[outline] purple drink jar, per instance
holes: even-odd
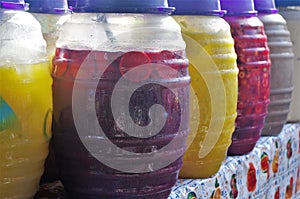
[[[236,128],[232,138],[232,142],[228,152],[229,155],[236,155],[245,154],[251,151],[254,147],[261,134],[267,112],[267,108],[269,103],[269,93],[270,89],[269,85],[270,69],[269,50],[267,44],[267,37],[264,31],[264,27],[261,21],[256,16],[257,12],[254,9],[253,0],[222,0],[221,3],[222,9],[227,10],[227,14],[224,18],[231,26],[232,35],[235,41],[235,49],[238,57],[237,62],[239,70],[238,81],[239,81],[238,90],[238,115],[236,121]]]
[[[259,13],[258,15],[259,19],[263,22],[266,34],[268,38],[268,44],[270,51],[271,67],[270,90],[270,103],[268,107],[268,113],[266,118],[265,125],[262,131],[262,135],[270,136],[271,135],[277,135],[280,133],[283,126],[286,123],[292,96],[293,88],[293,74],[294,66],[293,57],[294,57],[292,45],[290,37],[290,33],[287,28],[287,24],[284,18],[280,15],[275,7],[274,0],[263,0],[265,1],[254,0],[256,9]]]
[[[168,15],[172,10],[164,0],[146,1],[103,1],[77,1],[74,14],[62,27],[53,62],[53,91],[54,109],[53,142],[55,154],[61,174],[62,180],[69,198],[102,198],[127,199],[131,198],[166,199],[177,179],[179,170],[182,164],[182,156],[186,147],[186,140],[189,130],[189,86],[188,61],[185,55],[185,44],[182,38],[179,25]]]

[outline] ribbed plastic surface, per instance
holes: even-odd
[[[180,174],[180,178],[198,178],[209,177],[217,172],[223,160],[225,159],[227,150],[231,142],[231,136],[234,130],[234,124],[236,116],[237,96],[237,76],[236,55],[234,49],[234,45],[229,26],[222,18],[211,16],[174,16],[175,20],[181,25],[183,34],[187,44],[187,53],[190,63],[189,69],[191,77],[191,86],[195,92],[195,96],[191,93],[191,99],[190,122],[191,134],[195,133],[197,134],[193,142],[184,155],[184,162]],[[200,116],[196,108],[195,103],[198,103]],[[199,155],[204,151],[208,152],[201,157]],[[211,68],[211,71],[203,70],[207,68]],[[219,94],[214,95],[211,90]],[[220,121],[225,122],[220,125]],[[192,55],[196,55],[197,59]]]
[[[63,183],[70,198],[111,198],[126,199],[130,198],[143,199],[166,199],[177,179],[179,170],[182,164],[182,155],[185,149],[187,135],[189,131],[188,125],[189,91],[188,63],[184,51],[184,45],[178,24],[169,16],[126,14],[105,14],[106,23],[93,21],[99,14],[78,14],[73,15],[71,20],[63,25],[61,35],[57,43],[57,49],[53,61],[54,129],[54,146],[56,157],[60,168]],[[126,102],[125,98],[130,94],[130,103],[126,107],[130,114],[136,128],[153,124],[157,124],[157,113],[149,119],[149,110],[152,105],[160,104],[165,110],[166,122],[158,134],[149,138],[141,138],[132,136],[120,128],[128,124],[124,119],[126,112],[115,115],[111,114],[114,108],[111,104],[113,91],[122,93],[117,98],[122,102]],[[127,166],[134,170],[139,169],[139,167],[152,168],[160,162],[173,156],[178,157],[161,169],[150,171],[146,173],[118,171],[95,159],[95,154],[105,159],[130,161]],[[88,116],[81,121],[85,127],[91,127],[85,136],[80,134],[74,118],[74,107],[73,88],[75,84],[79,85],[78,90],[85,93],[82,100],[89,100],[81,113],[85,112]],[[130,80],[123,76],[131,69],[147,63],[163,64],[169,68],[173,68],[175,73],[172,77],[152,64],[140,74],[136,75]],[[149,83],[136,89],[131,96],[129,87],[117,87],[117,82],[123,77],[128,84],[151,80],[158,83]],[[153,164],[139,165],[135,163],[136,159],[140,159],[140,154],[153,152]],[[178,132],[179,138],[174,144],[174,150],[167,150],[159,154],[154,153],[171,142]],[[95,129],[95,125],[100,125],[107,137],[99,135]],[[177,93],[177,98],[168,88],[159,86],[159,83],[165,83]],[[93,118],[92,110],[93,104],[92,99],[95,99],[96,111],[97,118]],[[83,64],[84,77],[76,77],[79,69]],[[90,149],[96,149],[101,146],[108,152],[104,154],[99,149],[92,153]],[[94,79],[98,76],[99,71],[103,71],[106,64],[107,70],[101,75],[100,80]],[[112,145],[117,146],[119,153],[114,155]],[[121,150],[131,151],[134,155],[128,155]],[[105,37],[90,37],[91,34],[100,35]],[[89,146],[83,144],[82,139],[88,142]],[[178,129],[181,122],[182,128]],[[95,98],[90,96],[95,94]]]
[[[44,169],[44,161],[48,153],[48,142],[51,136],[52,106],[52,81],[49,69],[49,64],[46,54],[46,46],[40,30],[40,25],[29,12],[15,11],[0,9],[0,14],[2,18],[0,21],[0,86],[0,151],[0,198],[11,199],[23,199],[32,198],[38,189],[40,178]]]
[[[271,68],[270,91],[270,103],[268,107],[268,115],[267,115],[264,128],[261,135],[272,135],[274,136],[280,133],[283,126],[286,122],[289,110],[289,106],[291,101],[293,88],[293,75],[294,65],[293,58],[294,56],[290,37],[290,33],[287,27],[286,21],[278,14],[270,14],[266,15],[262,14],[264,15],[259,15],[259,19],[264,23],[265,29],[266,34],[268,38],[268,45],[270,49]]]
[[[269,103],[270,83],[269,81],[270,77],[270,69],[269,50],[267,46],[267,37],[264,32],[264,27],[261,21],[257,17],[229,16],[225,16],[225,20],[230,24],[232,35],[235,41],[235,49],[238,56],[237,62],[239,70],[238,106],[237,110],[238,114],[236,122],[236,128],[232,138],[232,143],[227,154],[233,155],[240,154],[245,154],[251,151],[254,147],[261,134],[261,131],[264,125],[264,121],[267,114],[267,108]]]

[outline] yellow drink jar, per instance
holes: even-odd
[[[176,8],[174,19],[179,23],[182,29],[183,37],[187,45],[186,50],[190,62],[189,69],[191,78],[190,125],[191,130],[189,142],[189,146],[184,156],[184,162],[180,174],[180,178],[203,178],[208,177],[214,174],[218,171],[223,160],[226,158],[227,150],[231,142],[231,137],[234,130],[234,126],[236,117],[238,82],[237,78],[238,70],[236,63],[236,55],[234,49],[234,42],[231,36],[229,25],[220,17],[223,13],[220,9],[220,4],[218,0],[209,0],[205,1],[193,0],[173,0],[169,3]]]
[[[51,136],[50,131],[52,115],[52,104],[50,67],[46,52],[46,44],[42,36],[41,27],[31,14],[25,12],[18,9],[24,9],[24,4],[5,2],[2,1],[0,11],[0,199],[23,199],[32,198],[38,189],[40,178],[44,169],[44,161],[48,153],[48,142]],[[12,10],[6,8],[17,9]]]

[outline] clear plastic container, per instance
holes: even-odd
[[[222,9],[228,10],[224,18],[231,25],[231,32],[235,42],[235,49],[238,57],[237,59],[237,63],[239,70],[238,80],[239,84],[238,89],[238,102],[237,109],[238,115],[236,121],[236,128],[232,138],[232,143],[228,151],[228,155],[238,155],[245,154],[251,151],[260,137],[262,128],[263,128],[269,102],[270,84],[270,70],[269,49],[267,45],[267,36],[265,35],[263,23],[256,17],[257,12],[254,9],[253,0],[221,0]]]
[[[31,12],[34,17],[39,21],[42,27],[42,30],[43,36],[47,43],[47,52],[50,60],[52,59],[55,53],[56,46],[56,42],[59,36],[60,31],[60,27],[65,23],[70,16],[70,12],[68,8],[68,5],[67,0],[25,0],[25,2],[29,4],[29,12]]]
[[[255,0],[255,7],[259,13],[258,18],[263,22],[264,26],[265,32],[268,38],[268,46],[270,50],[271,68],[270,91],[270,103],[268,107],[268,113],[266,118],[265,125],[262,131],[262,135],[267,136],[275,136],[279,134],[287,120],[287,117],[289,112],[289,108],[291,101],[293,89],[293,81],[292,83],[294,66],[293,57],[293,50],[289,31],[287,28],[287,24],[284,18],[280,15],[275,7],[274,0],[265,0],[263,1]]]
[[[50,74],[50,67],[46,51],[46,43],[43,38],[40,25],[33,16],[29,13],[24,12],[25,4],[17,1],[11,2],[0,1],[0,10],[0,198],[11,199],[22,199],[33,198],[39,186],[39,181],[44,169],[44,162],[48,153],[48,142],[51,136],[52,104],[52,93],[51,89],[52,81]]]
[[[220,17],[224,12],[220,10],[219,0],[209,0],[205,1],[193,0],[188,1],[184,0],[171,0],[170,5],[177,8],[172,17],[180,24],[187,46],[187,55],[190,61],[189,70],[191,77],[191,87],[195,93],[191,92],[190,123],[191,135],[196,134],[195,138],[185,153],[184,158],[183,166],[180,172],[180,178],[201,178],[208,177],[216,173],[219,169],[222,162],[226,157],[228,148],[231,142],[231,137],[234,130],[236,117],[238,80],[237,79],[238,70],[236,62],[237,57],[234,50],[234,42],[230,31],[230,27],[226,21]],[[194,106],[194,102],[200,107]]]
[[[179,170],[182,164],[182,156],[185,150],[186,140],[189,130],[189,86],[188,61],[185,55],[185,44],[182,38],[179,25],[168,14],[172,9],[168,7],[166,1],[116,1],[92,1],[90,5],[80,4],[74,8],[75,13],[62,27],[62,31],[57,43],[57,47],[53,62],[53,89],[54,109],[53,142],[55,154],[61,174],[61,178],[69,198],[111,198],[126,199],[130,198],[167,199],[172,187],[176,183]],[[146,136],[142,133],[146,129],[150,130]],[[117,106],[124,103],[124,109]]]

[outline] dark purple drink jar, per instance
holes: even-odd
[[[182,156],[186,147],[186,139],[189,132],[189,89],[190,78],[188,72],[188,61],[185,55],[185,44],[182,38],[179,25],[167,14],[173,9],[167,7],[166,1],[140,2],[128,1],[129,7],[124,2],[114,1],[103,1],[101,5],[89,6],[80,5],[76,8],[79,12],[72,15],[69,21],[63,25],[61,35],[57,43],[56,53],[53,60],[53,90],[54,110],[53,141],[54,149],[61,175],[68,197],[73,198],[102,198],[127,199],[132,198],[167,199],[172,187],[176,183],[182,163]],[[114,4],[118,4],[118,8],[113,8]],[[108,7],[100,8],[102,4]]]
[[[251,151],[260,137],[262,128],[263,128],[269,102],[270,85],[270,70],[269,49],[267,45],[267,36],[265,35],[263,23],[258,19],[254,10],[253,1],[251,0],[222,0],[221,2],[222,8],[228,11],[227,15],[223,17],[231,25],[231,30],[235,43],[235,50],[238,56],[237,61],[239,70],[238,81],[238,115],[236,121],[236,128],[232,138],[232,143],[228,151],[228,155],[240,155],[245,154]]]

